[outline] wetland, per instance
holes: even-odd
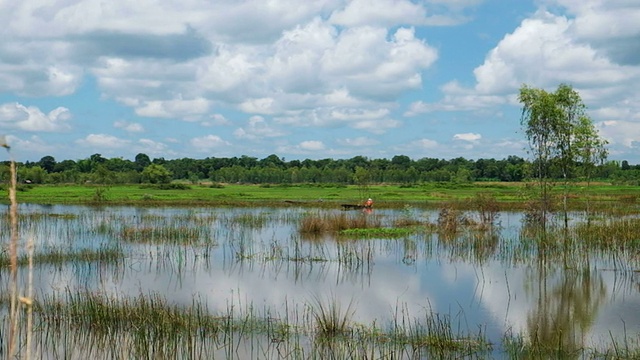
[[[529,225],[529,214],[522,210],[470,210],[452,204],[435,208],[413,206],[378,208],[371,211],[344,211],[330,206],[310,207],[289,203],[285,206],[99,206],[22,204],[18,207],[19,249],[33,242],[33,257],[21,250],[18,260],[19,289],[26,289],[30,271],[33,281],[33,326],[29,332],[25,321],[19,321],[17,332],[18,356],[27,352],[26,335],[31,336],[29,350],[36,358],[55,359],[113,358],[230,359],[296,359],[551,358],[634,358],[640,355],[640,223],[633,204],[594,212],[571,211],[568,229],[560,219],[550,218],[548,230],[541,232]],[[3,339],[8,331],[9,291],[3,287],[0,298]],[[3,248],[0,264],[0,285],[9,287],[8,252]],[[4,220],[0,234],[2,244],[9,243],[10,225]],[[0,350],[7,354],[7,341],[2,342]],[[1,216],[6,219],[9,208],[3,208]]]

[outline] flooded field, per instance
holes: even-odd
[[[638,240],[622,244],[591,239],[598,226],[620,219],[603,215],[588,226],[580,214],[571,214],[571,229],[556,228],[543,235],[527,230],[522,212],[499,212],[487,228],[478,214],[462,211],[446,222],[442,211],[407,208],[398,210],[348,211],[291,207],[273,208],[154,208],[21,205],[20,210],[20,248],[31,238],[35,245],[33,274],[34,320],[31,350],[34,358],[94,359],[131,358],[343,359],[508,358],[559,356],[569,358],[612,357],[631,358],[640,354],[640,261]],[[0,267],[2,339],[8,331],[8,268],[4,249]],[[21,252],[19,274],[21,294],[26,292],[28,276],[27,256]],[[26,327],[21,320],[18,341],[21,353],[25,352]],[[3,245],[9,242],[9,225],[3,221],[0,236]],[[323,227],[312,222],[360,224],[356,226]],[[2,342],[0,349],[4,355],[7,344]]]

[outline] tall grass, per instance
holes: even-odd
[[[310,213],[301,219],[298,229],[301,234],[313,234],[336,233],[344,230],[351,229],[377,228],[381,226],[381,221],[379,217],[363,213],[354,215],[342,213]]]
[[[356,306],[353,300],[344,305],[335,298],[322,299],[318,297],[303,306],[303,310],[286,308],[284,314],[264,307],[260,312],[251,304],[228,304],[226,310],[219,313],[209,313],[205,303],[196,299],[189,305],[172,304],[158,294],[143,294],[130,298],[120,298],[101,293],[68,290],[63,296],[55,295],[42,297],[35,307],[40,355],[64,352],[67,358],[160,358],[193,359],[204,358],[305,359],[336,358],[343,359],[380,358],[421,358],[427,354],[443,358],[455,356],[480,356],[490,347],[482,332],[465,335],[454,331],[449,317],[431,313],[423,318],[413,318],[405,311],[387,327],[380,327],[376,324],[356,324],[353,319]],[[61,343],[66,350],[59,349]]]

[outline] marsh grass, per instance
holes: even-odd
[[[303,306],[303,310],[285,309],[284,314],[264,308],[259,311],[251,304],[228,304],[226,310],[215,314],[207,310],[206,304],[196,298],[188,305],[171,304],[159,294],[141,294],[135,297],[121,298],[95,292],[67,290],[63,295],[43,296],[35,305],[39,351],[44,355],[63,351],[69,358],[85,358],[89,355],[95,359],[126,358],[170,358],[184,359],[213,358],[216,353],[223,358],[257,358],[272,359],[324,358],[332,354],[340,358],[399,357],[420,358],[426,354],[447,358],[453,356],[477,356],[490,347],[483,333],[463,335],[454,331],[449,317],[431,313],[423,318],[412,318],[405,312],[388,327],[382,328],[376,324],[357,324],[354,320],[356,303],[352,300],[342,305],[336,298],[315,297]],[[245,349],[245,356],[238,355],[239,349]]]
[[[315,321],[315,328],[318,336],[324,339],[328,338],[332,338],[340,336],[346,336],[350,334],[353,323],[353,318],[355,311],[355,304],[353,299],[344,307],[339,301],[334,298],[324,300],[318,296],[314,296],[310,309]]]
[[[611,338],[609,343],[604,342],[598,347],[588,347],[568,348],[560,341],[552,344],[539,341],[534,336],[532,339],[520,334],[514,334],[512,330],[508,330],[504,335],[502,341],[503,350],[507,358],[512,359],[636,359],[640,358],[640,337],[632,338],[625,334],[624,339],[617,339]]]
[[[608,249],[629,250],[640,251],[640,218],[629,218],[608,218],[601,221],[586,223],[581,223],[572,228],[576,237],[590,246],[594,246],[601,249]]]
[[[160,227],[147,225],[141,226],[128,226],[121,229],[119,235],[122,240],[133,243],[146,244],[164,244],[187,245],[192,245],[205,244],[211,241],[210,234],[208,228],[185,225],[181,226],[166,226]]]
[[[303,234],[313,234],[336,233],[344,230],[351,229],[381,228],[381,219],[374,215],[360,213],[353,215],[342,212],[340,213],[309,213],[301,219],[298,228],[299,232]]]
[[[422,230],[422,227],[404,227],[398,228],[380,227],[378,228],[358,228],[341,230],[339,233],[340,236],[351,238],[382,238],[386,239],[399,238],[406,237],[414,234]]]
[[[122,248],[116,245],[105,245],[95,249],[76,249],[50,248],[33,254],[30,259],[29,254],[24,254],[18,257],[17,263],[20,266],[28,265],[31,260],[33,265],[44,264],[57,264],[85,262],[117,263],[125,258],[125,254]],[[11,263],[6,255],[0,255],[0,268],[8,266]]]

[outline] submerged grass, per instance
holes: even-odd
[[[33,254],[32,260],[34,265],[43,264],[57,264],[81,262],[91,262],[114,263],[121,261],[126,257],[124,251],[121,246],[113,245],[101,246],[96,249],[73,249],[51,248]],[[29,264],[29,258],[27,253],[17,257],[17,265],[24,266]],[[9,259],[5,254],[0,254],[0,268],[7,267],[10,263]]]

